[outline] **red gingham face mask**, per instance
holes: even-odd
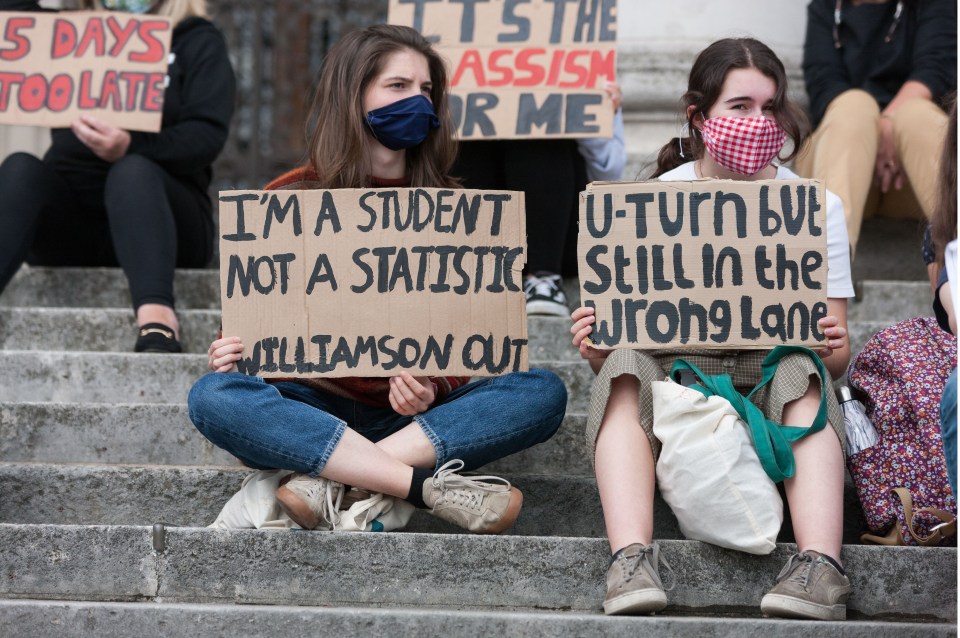
[[[725,116],[705,119],[701,130],[707,151],[716,162],[731,171],[745,175],[753,175],[769,164],[780,151],[785,142],[786,134],[775,119],[762,116],[745,118]]]

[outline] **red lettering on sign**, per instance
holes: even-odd
[[[516,58],[516,67],[518,71],[523,71],[530,74],[526,77],[517,77],[513,85],[519,87],[524,87],[540,85],[543,81],[545,76],[544,68],[541,65],[530,62],[532,57],[546,54],[546,49],[525,49],[520,51]]]
[[[121,111],[123,107],[119,89],[117,75],[116,71],[110,70],[104,74],[102,90],[99,102],[100,108],[108,108],[107,103],[112,101],[112,109],[115,111]]]
[[[141,87],[145,84],[148,77],[147,73],[131,72],[121,72],[121,77],[127,84],[126,98],[125,107],[127,111],[135,111],[137,98]]]
[[[147,87],[142,100],[142,110],[152,112],[161,111],[163,102],[165,75],[162,73],[152,73],[147,83]]]
[[[564,52],[563,50],[554,50],[550,64],[550,70],[546,84],[550,86],[556,86],[558,81],[561,67],[561,62],[563,58]]]
[[[72,101],[73,93],[73,81],[71,76],[67,74],[59,74],[52,79],[49,86],[47,101],[47,106],[49,110],[56,112],[61,112],[67,110]]]
[[[6,24],[4,32],[4,39],[8,42],[15,44],[13,48],[0,51],[0,59],[8,61],[19,60],[28,54],[30,50],[30,43],[29,39],[19,33],[20,30],[33,28],[36,20],[32,17],[15,17],[9,19]]]
[[[588,74],[588,69],[584,66],[577,63],[577,58],[589,53],[586,51],[569,51],[564,62],[564,70],[565,74],[572,75],[576,79],[560,81],[558,86],[562,88],[571,88],[584,87]]]
[[[129,61],[151,63],[163,60],[164,54],[164,48],[162,43],[157,37],[153,35],[153,31],[165,31],[168,27],[168,23],[163,21],[153,20],[145,20],[139,23],[138,32],[140,38],[147,46],[146,51],[140,52],[131,52],[128,57]]]
[[[75,25],[68,21],[61,19],[57,19],[54,23],[54,30],[51,55],[53,59],[58,59],[69,55],[73,50],[76,44],[77,38],[77,33]]]
[[[91,18],[87,21],[84,32],[76,49],[75,57],[82,57],[86,52],[88,47],[93,44],[95,48],[94,50],[97,57],[102,57],[106,49],[105,34],[103,24],[101,18]]]
[[[23,73],[9,72],[0,72],[0,111],[7,111],[9,104],[10,90],[13,85],[18,85],[22,83],[25,77]]]
[[[604,78],[612,80],[615,76],[615,50],[603,51],[595,49],[555,49],[549,52],[543,48],[531,48],[513,49],[473,49],[464,51],[458,62],[450,86],[457,87],[465,85],[480,87],[559,87],[564,89],[579,88],[595,89],[600,87]]]
[[[119,57],[129,40],[137,30],[137,20],[128,20],[126,26],[121,26],[118,20],[115,17],[111,16],[107,18],[106,24],[109,30],[115,39],[115,43],[111,48],[109,54],[112,57]]]
[[[463,74],[468,70],[472,72],[474,76],[475,83],[481,87],[486,85],[486,80],[483,68],[484,66],[478,50],[467,50],[461,58],[460,63],[451,82],[451,86],[457,86]]]
[[[602,76],[611,81],[615,80],[616,68],[615,50],[611,50],[606,52],[596,51],[591,51],[590,66],[590,74],[587,81],[587,86],[596,88],[599,87],[598,78]]]
[[[21,85],[18,94],[18,102],[21,109],[27,112],[34,112],[40,110],[43,106],[46,100],[47,90],[47,83],[45,78],[40,74],[35,74],[27,77]]]
[[[489,78],[489,86],[503,86],[511,84],[514,76],[512,67],[510,65],[500,66],[499,62],[501,58],[512,54],[512,50],[508,49],[500,49],[491,52],[488,59],[488,65],[491,72],[500,73],[500,79]]]
[[[86,110],[91,110],[97,108],[97,100],[92,96],[91,87],[92,72],[88,70],[80,72],[78,97],[78,101],[77,105],[79,109]]]

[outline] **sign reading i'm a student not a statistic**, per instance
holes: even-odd
[[[95,116],[119,128],[154,132],[160,130],[171,34],[171,21],[159,16],[140,16],[115,12],[0,12],[0,123],[64,128],[82,114]]]
[[[224,336],[239,336],[245,347],[239,371],[263,377],[294,377],[393,376],[404,370],[416,375],[492,376],[528,369],[525,299],[522,289],[522,271],[525,261],[525,222],[523,192],[409,188],[281,191],[225,191],[220,193],[220,270]]]

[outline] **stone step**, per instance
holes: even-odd
[[[0,350],[52,350],[108,352],[132,352],[136,331],[132,310],[118,308],[32,307],[0,307]],[[571,346],[570,319],[549,317],[530,317],[528,321],[529,345],[529,358],[539,360],[580,360],[578,352]],[[219,332],[220,314],[218,310],[182,310],[178,312],[181,323],[181,344],[185,353],[204,354]]]
[[[602,599],[609,548],[605,540],[585,538],[413,534],[372,534],[167,528],[160,534],[150,527],[19,525],[0,525],[0,597],[17,598],[133,602],[161,599],[164,603],[220,603],[325,606],[353,605],[598,611]],[[956,549],[844,546],[841,557],[854,585],[848,606],[851,616],[956,622],[957,582]],[[672,568],[677,585],[668,595],[668,612],[755,615],[760,599],[796,546],[783,543],[769,556],[751,556],[697,542],[662,540],[662,555]]]
[[[188,392],[194,381],[206,372],[206,357],[202,355],[188,355],[38,351],[12,351],[0,351],[0,402],[20,401],[110,403],[185,403]]]
[[[26,635],[40,635],[55,625],[59,638],[96,635],[102,638],[123,638],[133,635],[149,638],[193,638],[198,635],[213,637],[234,637],[241,626],[245,635],[268,635],[274,638],[301,638],[313,628],[323,627],[323,634],[350,637],[381,635],[415,638],[433,635],[478,636],[504,635],[508,636],[566,638],[601,635],[610,638],[674,638],[678,636],[776,636],[780,638],[808,638],[812,632],[809,621],[755,618],[689,617],[661,613],[651,617],[606,617],[598,612],[578,611],[560,612],[445,609],[418,607],[402,609],[370,607],[308,607],[151,602],[127,603],[68,602],[36,600],[0,600],[0,626],[16,627]],[[917,623],[853,619],[841,622],[817,622],[815,635],[827,638],[909,638],[913,636],[956,637],[956,627],[948,622]]]
[[[126,309],[131,306],[125,277],[120,269],[98,268],[42,268],[25,266],[14,278],[0,297],[0,307],[97,307]],[[848,311],[851,320],[884,321],[890,323],[915,316],[931,314],[929,286],[925,279],[914,279],[908,281],[864,279],[859,282],[857,299],[851,301]],[[178,308],[185,310],[220,310],[219,270],[213,269],[177,270],[175,278],[175,292]],[[564,283],[571,309],[579,305],[579,284],[575,278],[568,278]]]
[[[0,306],[85,307],[100,307],[131,308],[131,302],[126,278],[120,268],[51,268],[23,266],[0,296]],[[177,269],[174,281],[174,293],[178,307],[185,309],[220,309],[219,271],[212,269]]]
[[[919,316],[933,316],[932,293],[928,281],[865,280],[856,285],[857,298],[848,303],[848,320],[852,322],[857,321],[873,321],[890,324]]]
[[[197,379],[208,371],[206,356],[197,354],[157,354],[0,350],[0,402],[133,403],[184,403],[190,388]],[[569,394],[568,411],[584,412],[593,375],[588,366],[580,362],[531,362],[532,367],[543,367],[555,371],[566,384]]]
[[[0,350],[61,350],[69,352],[106,352],[129,353],[133,348],[135,329],[132,313],[119,309],[102,309],[48,308],[36,307],[32,308],[0,308]],[[530,360],[580,362],[581,358],[571,343],[570,320],[558,317],[530,317],[528,324],[529,354]],[[179,312],[182,324],[181,340],[185,353],[204,354],[219,330],[219,312],[212,310],[188,310]],[[857,353],[870,336],[888,323],[865,318],[850,321],[848,325],[852,351]]]
[[[14,402],[117,403],[185,403],[189,390],[197,379],[208,372],[206,355],[196,354],[162,354],[13,350],[0,350],[0,404]],[[544,368],[555,372],[565,384],[568,392],[567,411],[575,413],[586,413],[588,406],[591,387],[595,376],[587,364],[579,360],[538,360],[531,358],[529,366]],[[884,326],[879,323],[865,323],[850,337],[855,353],[872,333]]]
[[[0,523],[76,525],[150,525],[160,522],[186,527],[205,527],[213,522],[228,499],[238,490],[248,470],[238,467],[139,466],[21,463],[0,463],[0,493],[4,494],[4,504],[0,511]],[[586,478],[529,475],[508,477],[524,494],[524,509],[510,534],[532,536],[553,536],[604,537],[604,530],[595,480]],[[416,512],[406,531],[459,534],[460,529],[423,512]],[[663,502],[658,500],[658,535],[662,538],[682,538],[675,520]]]
[[[202,527],[212,523],[228,499],[238,490],[248,471],[236,465],[215,467],[134,465],[60,464],[0,462],[0,494],[4,494],[4,505],[0,512],[0,523],[58,524],[65,525],[144,525],[162,522],[191,527]],[[578,477],[561,474],[542,475],[497,471],[524,492],[524,508],[511,534],[531,536],[554,536],[605,537],[605,527],[595,480],[591,477]],[[848,478],[845,492],[844,543],[856,544],[865,528],[864,517],[855,491]],[[654,527],[657,539],[683,539],[675,517],[657,492],[654,507]],[[436,532],[457,533],[458,529],[423,512],[417,512],[407,529],[414,532]],[[793,541],[792,528],[787,519],[778,538],[783,542]],[[498,470],[492,465],[481,469],[484,473]]]
[[[185,404],[98,404],[76,403],[0,403],[0,461],[21,462],[182,465],[231,465],[236,462],[230,455],[209,443],[192,425]],[[487,465],[485,471],[515,474],[564,474],[570,476],[593,476],[593,471],[586,456],[584,439],[585,415],[568,413],[559,430],[549,441]]]

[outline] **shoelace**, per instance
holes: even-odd
[[[455,473],[465,466],[464,462],[459,459],[454,459],[441,466],[436,472],[432,480],[432,485],[439,489],[441,493],[434,507],[444,501],[452,502],[475,509],[479,508],[483,499],[483,492],[498,492],[509,491],[511,487],[510,482],[500,477],[492,476],[476,476],[466,477]]]
[[[655,543],[643,547],[636,555],[632,556],[621,554],[620,559],[625,562],[625,581],[629,582],[640,568],[642,564],[647,567],[646,571],[658,586],[665,591],[670,591],[676,586],[676,580],[674,572],[668,562],[659,556],[659,546]],[[672,579],[669,587],[665,587],[661,578],[657,566],[659,562]]]
[[[532,290],[536,295],[552,298],[561,292],[558,283],[554,280],[560,277],[552,274],[552,276],[541,277],[533,276],[527,279],[524,286],[525,293],[530,294]]]
[[[814,561],[814,557],[805,552],[795,554],[791,557],[786,565],[777,576],[778,583],[785,579],[789,582],[791,582],[801,585],[804,589],[808,589],[811,576],[813,572]]]
[[[320,502],[320,516],[331,525],[331,530],[335,530],[340,518],[339,510],[344,496],[345,490],[342,484],[322,478],[314,479],[307,477],[297,478],[297,482],[305,483],[306,496],[310,502]]]

